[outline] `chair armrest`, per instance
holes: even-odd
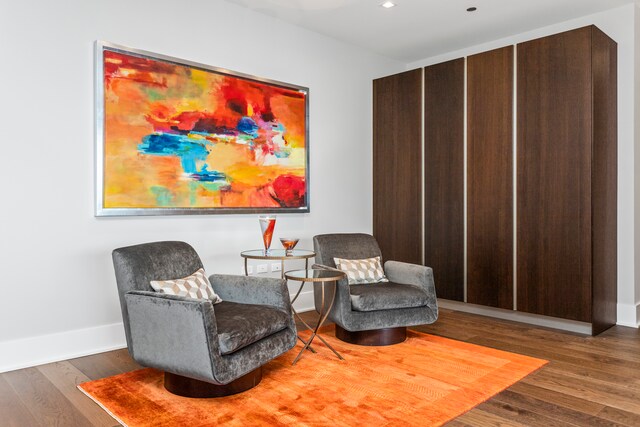
[[[131,355],[141,365],[168,371],[173,373],[211,382],[214,378],[212,357],[217,357],[219,353],[215,315],[211,301],[144,291],[131,291],[124,294],[129,316],[129,324],[131,336]]]
[[[181,302],[188,303],[205,304],[210,301],[204,299],[200,299],[182,296],[165,294],[160,292],[150,291],[133,290],[127,292],[126,295],[134,295],[147,297],[156,299],[161,300],[168,300]]]
[[[326,270],[339,272],[343,272],[343,271],[337,268],[336,268],[321,264],[313,264],[312,267],[314,269],[321,269]]]
[[[424,266],[395,261],[386,261],[384,265],[385,273],[388,279],[392,282],[400,284],[405,284],[417,286],[426,291],[429,296],[429,300],[428,305],[437,305],[435,285],[432,268]]]
[[[215,292],[225,301],[229,301],[239,303],[265,305],[276,307],[284,310],[288,313],[291,313],[290,295],[285,281],[281,279],[271,278],[263,278],[248,276],[213,274],[209,278],[211,284]]]

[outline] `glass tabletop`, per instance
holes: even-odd
[[[241,252],[241,256],[245,258],[258,259],[270,259],[274,260],[287,259],[304,259],[311,258],[315,256],[315,252],[307,250],[298,249],[294,249],[290,251],[286,251],[283,249],[271,249],[267,252],[263,249],[258,249],[254,250],[250,250]]]
[[[313,269],[309,269],[307,270],[295,270],[289,271],[285,273],[285,278],[289,280],[303,281],[314,282],[319,282],[339,280],[345,277],[345,273],[338,271],[333,270]]]

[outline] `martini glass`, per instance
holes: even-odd
[[[268,254],[272,239],[276,221],[276,215],[269,215],[267,216],[260,216],[259,221],[262,233],[263,241],[265,249],[265,254]]]
[[[285,254],[288,256],[291,255],[294,248],[297,244],[299,240],[298,238],[280,238],[281,243],[285,250]]]

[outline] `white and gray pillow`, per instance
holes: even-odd
[[[207,277],[203,268],[184,278],[158,281],[151,281],[150,284],[156,292],[172,295],[188,297],[196,299],[209,299],[215,304],[223,301],[214,291]]]
[[[350,260],[352,259],[333,258],[337,268],[347,274],[348,284],[368,284],[386,282],[390,281],[386,277],[381,262],[381,256],[377,256],[372,258]]]

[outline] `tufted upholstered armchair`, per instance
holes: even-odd
[[[165,371],[165,387],[173,393],[190,397],[217,397],[241,392],[258,384],[261,378],[261,366],[292,348],[296,342],[296,330],[291,308],[289,293],[284,281],[279,279],[212,274],[209,279],[213,288],[223,301],[214,305],[210,301],[163,294],[153,291],[149,281],[175,279],[189,276],[202,267],[202,262],[193,248],[185,242],[165,241],[120,248],[112,253],[128,349],[133,359],[142,365]]]
[[[328,318],[336,324],[336,336],[343,341],[363,345],[389,345],[404,341],[406,337],[406,327],[436,322],[438,315],[438,309],[432,269],[424,266],[392,261],[385,261],[384,268],[389,283],[349,285],[346,278],[337,283],[335,302]],[[315,236],[313,240],[317,263],[328,268],[336,268],[334,257],[346,259],[366,259],[382,255],[376,240],[373,236],[366,234],[327,234]],[[318,310],[319,289],[315,289],[316,295],[316,310]]]

